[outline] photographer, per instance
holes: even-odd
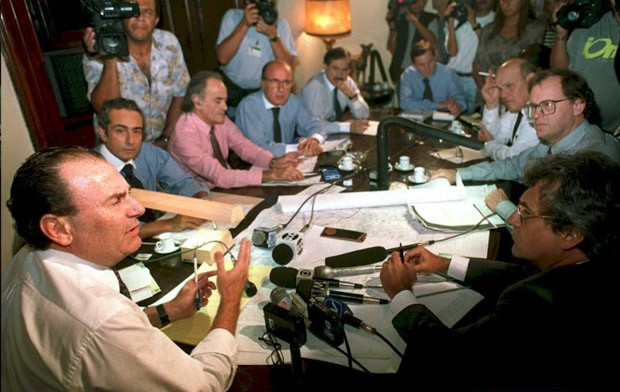
[[[179,41],[173,34],[156,28],[159,18],[159,0],[137,0],[140,11],[139,16],[124,18],[122,22],[129,53],[127,58],[100,56],[95,45],[96,36],[93,28],[87,28],[84,33],[83,40],[87,52],[83,58],[83,63],[85,78],[88,84],[88,96],[95,110],[100,112],[104,101],[120,97],[131,99],[137,102],[144,115],[145,123],[144,131],[145,141],[152,142],[164,149],[181,112],[181,107],[187,84],[190,78]],[[118,0],[121,7],[126,2]],[[94,121],[96,130],[97,119],[95,115]],[[98,0],[90,3],[97,4]]]
[[[446,66],[456,72],[461,82],[465,95],[467,106],[466,113],[471,114],[475,111],[476,96],[478,89],[472,76],[472,64],[477,50],[481,28],[494,21],[495,16],[493,0],[473,0],[471,7],[467,2],[451,1],[443,14],[448,21],[446,32],[446,46],[449,59]]]
[[[583,75],[593,90],[596,102],[600,109],[602,118],[601,128],[607,132],[612,133],[620,127],[620,113],[617,109],[616,99],[620,86],[614,70],[614,58],[617,54],[617,46],[620,39],[620,5],[617,0],[597,0],[593,2],[585,2],[581,1],[567,6],[577,7],[576,10],[587,18],[590,13],[595,12],[595,7],[611,5],[612,10],[606,13],[596,22],[588,27],[582,25],[583,17],[577,20],[577,26],[572,26],[567,17],[559,20],[558,16],[563,5],[562,3],[556,4],[553,15],[556,37],[551,53],[551,68],[568,68]],[[571,34],[570,27],[576,27]]]
[[[388,13],[386,19],[390,28],[387,44],[387,48],[393,56],[389,69],[390,77],[394,83],[399,83],[402,72],[411,64],[411,48],[417,42],[423,39],[434,46],[437,39],[437,15],[424,11],[427,0],[404,0],[400,2],[394,0],[390,0]]]
[[[216,54],[228,91],[229,116],[234,117],[236,107],[243,97],[261,88],[261,71],[264,65],[275,59],[286,61],[293,68],[297,52],[288,22],[284,19],[277,17],[276,3],[269,0],[241,0],[241,9],[231,9],[227,11],[222,20],[216,46]]]

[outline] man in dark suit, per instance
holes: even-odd
[[[420,374],[413,379],[433,389],[457,388],[513,388],[520,390],[616,390],[620,387],[613,362],[608,360],[620,347],[617,327],[610,322],[610,314],[616,311],[619,301],[616,279],[618,270],[620,232],[617,228],[620,216],[620,166],[599,152],[583,151],[575,153],[551,155],[534,161],[526,170],[525,180],[529,188],[520,198],[518,208],[507,221],[513,226],[513,256],[530,262],[523,265],[455,256],[450,258],[440,257],[421,247],[407,252],[404,263],[396,252],[383,265],[381,281],[386,292],[392,299],[390,306],[395,315],[391,322],[408,345],[399,372],[412,382],[411,374]],[[450,330],[427,308],[420,303],[411,290],[417,273],[443,272],[485,296],[485,305]]]

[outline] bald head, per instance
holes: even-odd
[[[498,69],[496,75],[496,83],[501,92],[500,95],[503,103],[510,112],[519,112],[529,100],[528,80],[532,78],[536,71],[536,67],[522,58],[513,58],[503,63]]]

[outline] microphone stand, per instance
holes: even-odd
[[[299,385],[303,385],[303,376],[304,372],[303,369],[303,365],[300,352],[300,345],[295,342],[291,342],[290,344],[291,364],[292,376],[295,383]]]

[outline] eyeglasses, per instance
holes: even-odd
[[[281,350],[281,346],[274,335],[269,332],[265,332],[261,337],[257,338],[264,342],[274,350],[270,354],[266,360],[273,366],[282,366],[284,363],[284,358]]]
[[[521,225],[524,221],[528,219],[537,218],[551,219],[556,219],[558,218],[554,216],[544,215],[531,215],[524,206],[523,206],[519,204],[517,207],[517,212],[519,216],[520,220]]]
[[[540,104],[529,103],[524,106],[526,116],[531,119],[534,115],[537,109],[543,114],[547,115],[551,115],[555,113],[556,109],[556,105],[557,103],[569,100],[570,99],[562,99],[560,100],[545,100],[539,103]]]
[[[276,87],[280,85],[282,85],[287,88],[289,88],[293,85],[293,81],[288,80],[270,79],[262,79],[265,80],[270,86],[271,87]]]

